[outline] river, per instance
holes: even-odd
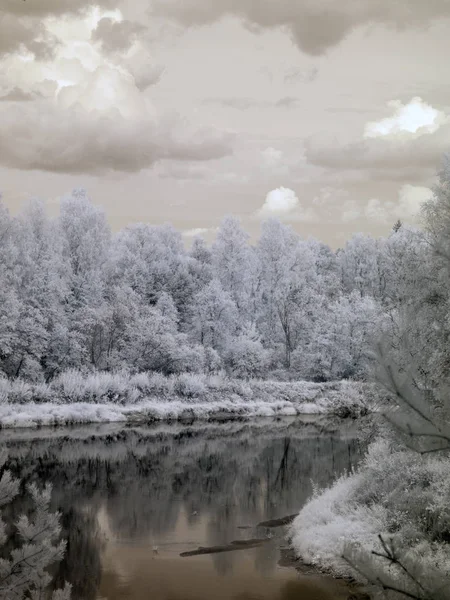
[[[8,467],[26,482],[51,482],[53,486],[53,508],[61,510],[64,533],[68,540],[66,557],[54,571],[56,583],[68,580],[73,583],[73,600],[296,600],[347,600],[350,591],[344,583],[305,569],[297,571],[285,559],[287,545],[285,528],[259,524],[297,513],[313,491],[313,485],[324,487],[357,464],[366,448],[356,423],[336,422],[317,417],[261,419],[248,422],[161,424],[147,427],[110,425],[33,430],[5,430],[0,433],[1,444],[9,449]],[[13,504],[11,518],[29,508],[29,498],[23,497]]]

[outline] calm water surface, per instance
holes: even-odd
[[[325,422],[319,418],[264,420],[249,423],[235,422],[219,424],[161,425],[150,427],[129,427],[113,425],[34,431],[4,431],[0,433],[1,444],[8,447],[10,468],[27,482],[53,482],[55,508],[60,509],[68,547],[65,559],[54,572],[57,581],[70,580],[74,585],[74,600],[264,600],[344,600],[350,595],[344,584],[313,573],[299,573],[281,561],[286,546],[285,529],[257,526],[261,522],[296,513],[312,493],[312,484],[327,485],[339,475],[355,466],[365,450],[356,427],[343,423]],[[268,540],[256,547],[218,553],[181,557],[183,552],[254,538]],[[22,498],[14,504],[12,517],[28,508],[28,499]]]

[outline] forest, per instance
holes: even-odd
[[[438,314],[443,305],[442,285],[427,236],[421,231],[397,223],[388,237],[376,239],[357,233],[337,252],[315,239],[303,239],[288,226],[274,219],[263,222],[260,239],[253,245],[235,217],[224,218],[214,243],[209,247],[199,236],[187,250],[182,234],[169,225],[136,224],[112,234],[103,211],[92,203],[84,190],[77,190],[61,201],[60,214],[55,218],[47,217],[43,203],[33,201],[15,218],[2,205],[0,216],[0,371],[3,377],[37,383],[50,382],[68,370],[84,373],[128,371],[132,373],[157,372],[167,375],[183,373],[225,373],[231,378],[324,381],[366,378],[373,362],[372,349],[375,336],[382,332],[396,339],[403,312],[411,303],[420,304],[425,323],[428,311]],[[416,331],[422,345],[427,341]]]

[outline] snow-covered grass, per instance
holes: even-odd
[[[236,380],[218,375],[183,374],[166,377],[158,373],[130,374],[126,372],[110,373],[101,372],[85,375],[75,371],[67,371],[48,384],[31,384],[18,380],[0,379],[0,426],[5,427],[31,426],[77,423],[114,422],[139,419],[144,420],[208,419],[220,417],[245,417],[327,413],[355,417],[376,409],[378,395],[371,386],[359,382],[345,381],[326,383],[315,383],[302,381],[284,382],[257,380]]]
[[[358,576],[358,574],[342,556],[347,553],[358,557],[365,573],[387,576],[401,580],[402,574],[387,568],[389,563],[385,559],[372,555],[372,551],[383,553],[379,535],[385,540],[391,540],[403,557],[404,562],[411,564],[411,571],[419,569],[429,577],[431,572],[436,581],[447,576],[450,571],[450,511],[448,503],[450,496],[450,461],[448,456],[435,454],[419,455],[412,450],[393,447],[386,441],[380,440],[371,445],[367,455],[356,472],[340,478],[332,487],[315,493],[293,522],[290,533],[294,550],[304,561],[340,576]],[[405,581],[400,581],[398,585],[408,585]]]

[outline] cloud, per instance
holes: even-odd
[[[268,192],[264,203],[259,213],[263,216],[272,215],[285,215],[294,211],[300,205],[299,200],[296,194],[292,189],[281,187]]]
[[[97,0],[93,9],[91,0],[2,0],[0,15],[0,56],[20,52],[30,53],[39,60],[44,60],[52,56],[60,42],[58,36],[52,35],[48,27],[50,19],[54,21],[56,17],[92,14],[111,7],[117,4],[117,0]]]
[[[117,109],[86,111],[79,103],[63,108],[54,102],[40,101],[31,103],[12,104],[6,103],[0,109],[0,163],[11,168],[68,173],[82,173],[101,174],[108,171],[136,172],[148,168],[163,159],[199,161],[217,159],[232,153],[231,137],[210,129],[196,130],[187,128],[185,123],[174,118],[159,119],[148,114],[137,117],[122,116]]]
[[[305,140],[305,155],[308,162],[312,165],[328,169],[343,171],[351,171],[366,170],[369,177],[380,179],[392,180],[413,178],[414,182],[434,173],[442,155],[448,151],[450,142],[450,120],[439,110],[434,120],[427,108],[424,113],[406,110],[396,102],[398,109],[398,115],[386,120],[368,123],[365,132],[370,131],[370,135],[356,141],[339,140],[329,135],[316,135]],[[417,102],[413,101],[413,106],[422,106]],[[413,118],[406,116],[413,114]],[[428,118],[428,125],[424,124]]]
[[[26,18],[20,19],[8,14],[0,14],[0,57],[17,52],[23,52],[30,53],[38,59],[45,59],[52,56],[58,43],[57,38],[49,33],[43,24],[34,20]]]
[[[123,64],[132,75],[134,79],[135,84],[139,91],[144,91],[149,87],[155,85],[159,82],[165,71],[164,67],[153,62],[152,58],[146,50],[136,50],[127,57]]]
[[[427,187],[405,184],[398,190],[398,198],[396,202],[388,201],[382,201],[377,198],[372,198],[364,205],[360,206],[353,200],[348,200],[342,205],[341,222],[351,222],[362,218],[379,223],[386,224],[393,223],[397,218],[407,222],[416,221],[420,214],[421,208],[424,203],[432,197],[432,191]]]
[[[183,236],[188,237],[192,237],[201,236],[209,232],[211,230],[207,228],[193,228],[195,229],[190,229],[183,232]]]
[[[17,15],[23,17],[44,17],[52,15],[58,16],[59,15],[79,13],[92,6],[91,0],[40,0],[32,1],[2,0],[2,11],[7,14]],[[104,8],[112,7],[117,4],[117,0],[96,0],[96,5]]]
[[[445,114],[426,103],[419,97],[415,97],[407,104],[403,104],[398,100],[390,101],[387,105],[395,109],[393,116],[377,121],[367,123],[365,127],[364,137],[371,138],[394,135],[405,132],[412,133],[432,133],[438,130],[441,124],[447,120]]]
[[[229,15],[240,18],[251,31],[256,31],[281,27],[287,30],[299,48],[310,55],[320,55],[343,40],[354,28],[375,23],[404,29],[409,28],[422,28],[436,19],[449,17],[448,4],[447,0],[399,0],[395,2],[391,0],[349,0],[339,3],[334,0],[261,0],[257,2],[251,0],[168,0],[154,0],[152,7],[153,13],[168,16],[186,27],[209,24]]]
[[[117,21],[109,17],[103,17],[98,23],[96,28],[92,33],[92,40],[100,43],[105,51],[112,52],[123,52],[128,50],[138,38],[138,36],[146,29],[142,25],[126,20]]]
[[[39,94],[34,93],[26,91],[18,87],[14,87],[5,94],[0,97],[0,102],[26,102],[35,100]]]
[[[254,216],[258,218],[276,217],[281,220],[286,220],[292,222],[309,222],[317,220],[318,216],[316,212],[311,208],[304,208],[301,204],[295,192],[291,189],[283,187],[279,187],[269,192],[262,207],[258,210]]]
[[[145,47],[138,40],[126,48],[138,29],[124,20],[119,10],[105,11],[96,6],[79,14],[56,19],[50,18],[41,20],[50,38],[59,40],[53,59],[36,61],[21,48],[20,54],[9,56],[2,61],[3,86],[10,91],[0,101],[0,164],[11,168],[69,173],[101,174],[108,171],[135,172],[151,167],[160,160],[202,162],[221,158],[232,153],[233,136],[210,127],[193,127],[176,113],[158,112],[145,94],[140,93],[159,77]],[[101,43],[91,44],[92,32],[100,34]],[[53,0],[42,0],[49,11]],[[127,49],[121,53],[112,48]],[[85,5],[75,2],[79,8]]]

